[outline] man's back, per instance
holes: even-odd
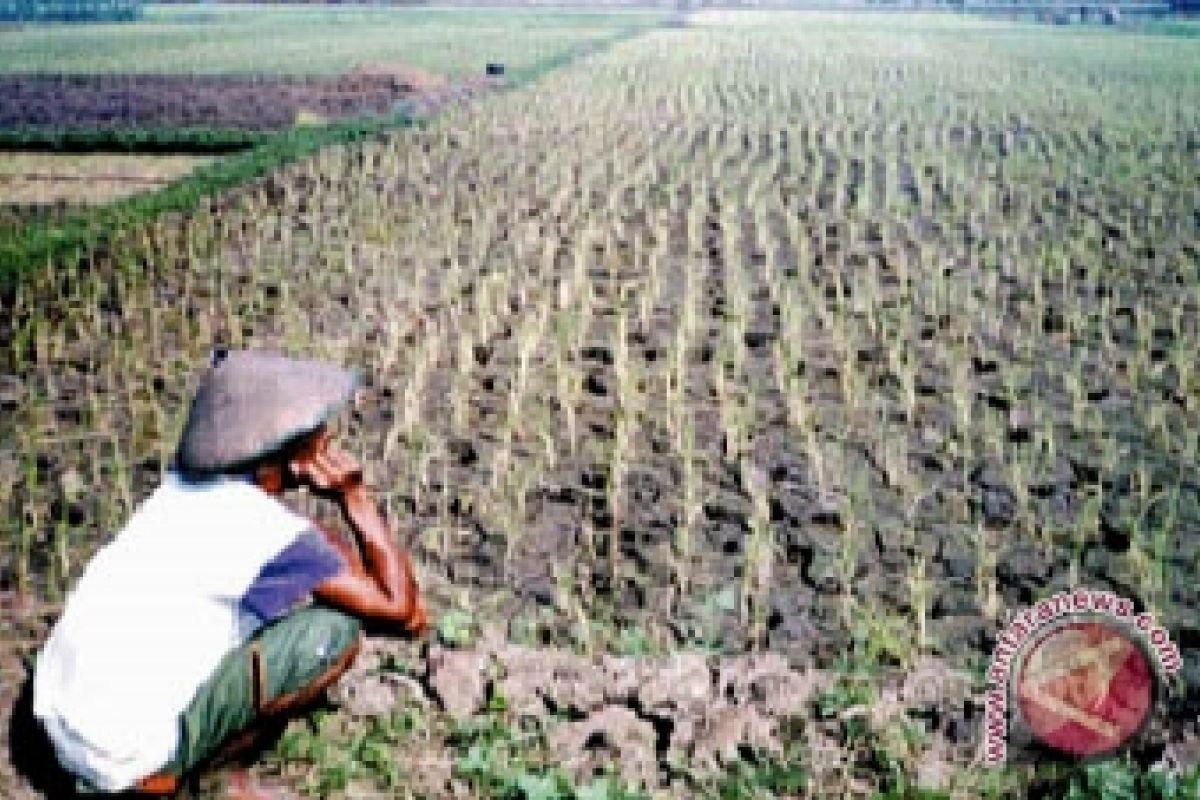
[[[337,572],[339,561],[321,542],[311,543],[311,524],[248,482],[226,477],[192,484],[172,474],[136,512],[117,538],[96,555],[68,600],[67,607],[40,656],[34,680],[34,713],[43,721],[63,763],[101,790],[121,790],[167,763],[177,746],[179,714],[222,658],[268,621],[248,599],[262,596],[262,576],[271,574],[271,563],[303,541],[311,550],[312,576],[301,586],[272,586],[298,596],[272,599],[273,606],[290,606],[317,581]]]

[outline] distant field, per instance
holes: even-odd
[[[7,204],[42,205],[63,201],[70,203],[93,203],[104,202],[137,192],[160,187],[211,159],[200,157],[102,154],[98,155],[64,155],[16,152],[0,154],[0,201]]]
[[[427,79],[428,71],[404,68],[403,72],[416,74],[345,74],[337,76],[254,75],[106,74],[59,76],[19,74],[0,75],[0,130],[12,128],[69,129],[153,128],[173,130],[203,128],[248,131],[280,130],[292,126],[303,113],[323,119],[387,116],[419,92],[421,83],[433,84],[428,91],[447,88],[445,78]]]
[[[1190,19],[1170,18],[1171,19],[1158,20],[1139,25],[1137,29],[1141,32],[1149,34],[1195,38],[1200,37],[1200,19],[1194,18]]]
[[[0,31],[0,72],[63,72],[338,73],[368,62],[400,61],[455,77],[482,71],[487,61],[499,61],[520,72],[626,27],[643,25],[661,12],[601,13],[521,10],[273,7],[224,5],[218,7],[186,6],[148,6],[143,20],[133,24],[47,25]]]

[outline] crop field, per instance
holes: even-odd
[[[662,14],[651,11],[604,13],[510,9],[458,9],[373,7],[222,5],[148,5],[139,23],[79,26],[59,25],[0,30],[0,73],[239,73],[336,74],[365,63],[399,61],[456,78],[481,72],[488,61],[500,61],[518,73],[535,67],[576,46],[585,45],[624,27],[636,27]]]
[[[389,115],[422,84],[419,89],[447,87],[447,79],[407,68],[402,72],[365,74],[363,68],[338,77],[287,77],[203,75],[135,75],[37,76],[13,75],[0,77],[0,98],[4,99],[0,117],[0,130],[11,128],[215,128],[247,131],[287,129],[305,114],[311,119]]]
[[[1129,797],[1189,797],[1197,782],[1063,766],[980,766],[983,672],[1006,616],[1069,586],[1113,591],[1158,616],[1179,645],[1184,662],[1133,762],[1192,768],[1191,728],[1200,710],[1200,374],[1200,40],[922,16],[709,12],[610,46],[523,87],[448,110],[427,126],[321,152],[196,210],[135,228],[77,262],[33,275],[1,300],[0,390],[0,588],[35,610],[10,627],[30,643],[88,557],[155,485],[172,456],[196,376],[212,345],[274,347],[357,365],[368,381],[363,399],[340,427],[414,552],[440,631],[430,647],[374,641],[336,709],[295,724],[260,766],[317,796],[654,797],[887,796],[1022,797],[1038,791],[1094,797],[1100,781],[1139,780]]]

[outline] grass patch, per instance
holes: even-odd
[[[304,784],[305,791],[322,797],[345,792],[353,785],[361,790],[369,786],[376,791],[384,792],[396,790],[404,785],[405,771],[395,756],[395,749],[426,723],[419,709],[409,709],[393,712],[390,716],[369,718],[360,725],[346,727],[343,719],[328,711],[317,712],[308,719],[294,722],[277,743],[273,756],[286,764],[306,764]]]
[[[106,128],[48,129],[34,126],[0,130],[0,151],[35,151],[78,154],[99,153],[178,154],[228,154],[263,144],[276,135],[275,133],[211,128]]]
[[[805,769],[797,763],[769,758],[756,761],[738,760],[718,779],[713,795],[720,800],[766,800],[777,797],[801,796],[809,785],[809,776]]]
[[[107,26],[47,25],[0,32],[0,73],[66,72],[71,73],[146,72],[336,74],[365,63],[397,61],[455,77],[482,73],[487,62],[501,61],[514,70],[527,70],[619,30],[652,26],[666,15],[658,11],[601,12],[525,9],[480,9],[310,6],[216,5],[147,5],[140,22]]]
[[[1200,38],[1200,19],[1176,17],[1142,23],[1135,23],[1131,26],[1137,32],[1149,35],[1168,36],[1187,38]]]
[[[1112,760],[1083,764],[1051,765],[1041,770],[1042,774],[1030,789],[1031,794],[1065,800],[1178,800],[1200,797],[1200,770],[1196,769],[1180,774],[1143,768],[1127,753]]]
[[[613,775],[598,776],[585,783],[576,783],[564,769],[550,765],[544,735],[539,724],[533,723],[519,727],[506,717],[502,698],[494,698],[488,714],[458,724],[450,735],[448,744],[456,751],[455,774],[469,785],[472,796],[494,800],[634,800],[646,796],[629,788]]]

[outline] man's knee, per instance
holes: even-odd
[[[263,632],[260,641],[268,671],[277,673],[270,676],[271,696],[292,694],[319,680],[336,667],[346,668],[358,650],[361,626],[356,619],[337,611],[321,607],[311,607],[297,612]]]
[[[302,656],[308,658],[319,672],[312,681],[326,685],[347,670],[353,662],[360,650],[362,638],[359,622],[353,618],[338,614],[340,619],[330,620],[325,628],[325,636],[310,642],[312,648]]]
[[[331,666],[340,660],[347,651],[357,652],[361,636],[361,626],[358,620],[353,617],[332,609],[316,606],[300,612],[306,635],[297,643],[303,652],[296,654],[305,659],[311,659],[313,664],[324,664]]]
[[[261,711],[268,715],[280,714],[311,703],[318,699],[325,689],[350,667],[360,648],[361,638],[359,622],[351,617],[329,609],[313,608],[301,613],[297,619],[289,621],[292,631],[280,633],[279,641],[263,643],[276,649],[269,661],[282,666],[286,673],[273,682],[273,689]],[[279,647],[287,648],[285,653],[279,653]],[[293,638],[288,633],[298,634]]]
[[[215,674],[198,692],[181,719],[181,740],[179,753],[165,772],[181,775],[217,751],[221,744],[253,724],[261,714],[274,715],[302,706],[317,699],[327,686],[349,667],[358,651],[361,637],[359,622],[353,618],[330,609],[310,606],[264,628],[254,640],[227,657]]]

